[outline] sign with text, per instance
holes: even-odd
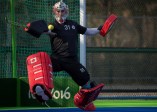
[[[56,76],[58,77],[54,77],[53,84],[54,82],[54,87],[51,92],[52,94],[52,100],[47,101],[47,104],[51,107],[72,107],[74,106],[73,102],[73,98],[75,94],[79,91],[79,86],[73,81],[71,77],[62,77]],[[20,101],[21,106],[45,106],[35,99],[35,97],[30,93],[29,88],[28,82],[28,78],[20,78],[20,92],[21,96]]]

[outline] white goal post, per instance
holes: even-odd
[[[81,35],[80,33],[80,63],[86,67],[86,35]],[[86,0],[80,0],[80,25],[85,26],[86,26]]]

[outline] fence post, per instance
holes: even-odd
[[[15,29],[15,25],[13,24],[11,24],[11,32],[12,36],[11,34],[12,42],[12,69],[13,71],[12,78],[16,78],[17,76],[17,69],[16,64],[17,66],[16,62],[17,64],[16,59],[16,44]],[[10,0],[11,10],[11,21],[13,21],[14,23],[15,19],[15,0]]]

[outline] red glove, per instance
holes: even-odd
[[[102,27],[100,28],[101,27],[97,28],[100,30],[100,35],[105,36],[111,29],[113,25],[117,18],[117,16],[113,14],[111,15],[110,15],[104,23]]]

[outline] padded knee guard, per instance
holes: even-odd
[[[26,61],[27,65],[28,76],[30,91],[36,98],[38,100],[41,102],[43,102],[47,100],[52,98],[51,91],[54,87],[53,82],[53,70],[51,62],[51,60],[48,54],[44,52],[38,52],[38,53],[30,55],[31,56],[28,56]]]

